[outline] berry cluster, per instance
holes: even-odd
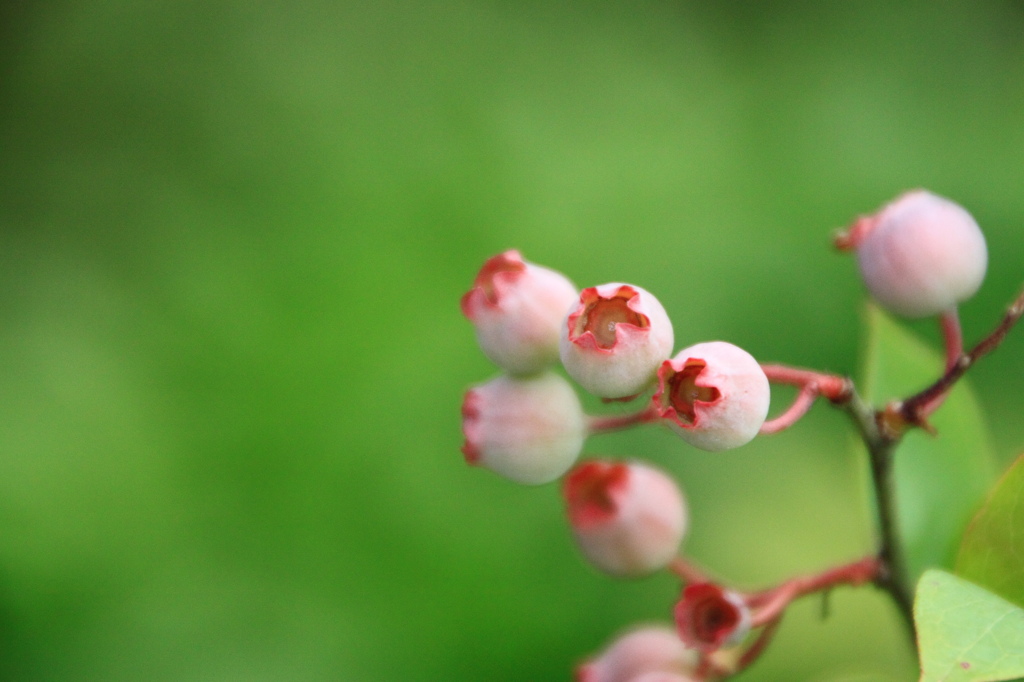
[[[482,351],[506,373],[467,392],[463,407],[466,460],[522,483],[542,484],[560,477],[575,463],[587,435],[609,427],[606,421],[585,416],[573,387],[550,368],[560,359],[566,373],[587,391],[606,400],[629,401],[655,389],[638,421],[663,421],[693,446],[712,451],[734,448],[749,442],[763,425],[769,408],[769,382],[758,363],[742,349],[721,341],[691,345],[670,358],[674,341],[672,324],[662,305],[651,293],[635,285],[612,283],[577,291],[567,278],[549,269],[525,261],[514,250],[490,258],[481,269],[472,288],[462,299],[462,310],[474,324]]]
[[[695,448],[716,452],[743,446],[760,433],[774,433],[795,423],[819,395],[837,403],[850,399],[852,386],[846,378],[778,365],[762,365],[743,349],[724,341],[699,342],[673,354],[675,340],[671,321],[657,297],[637,285],[615,282],[578,290],[563,274],[529,262],[513,249],[486,260],[462,301],[463,314],[473,323],[482,352],[504,371],[500,376],[467,391],[462,408],[465,460],[522,484],[539,485],[561,478],[568,523],[582,555],[599,570],[621,578],[641,576],[668,568],[687,584],[675,609],[676,629],[652,625],[629,631],[576,671],[579,682],[680,682],[723,678],[741,668],[759,654],[790,600],[837,585],[872,582],[884,568],[875,556],[808,578],[795,578],[771,590],[746,594],[719,586],[679,555],[689,522],[685,498],[676,483],[662,471],[639,461],[578,460],[588,435],[643,423],[662,423]],[[922,190],[906,193],[872,216],[860,218],[835,240],[841,250],[855,249],[867,289],[884,306],[904,316],[941,315],[950,365],[963,350],[955,308],[979,288],[988,261],[984,239],[970,215],[956,204]],[[571,383],[553,369],[559,363],[580,388],[607,401],[637,401],[641,409],[623,416],[587,416]],[[769,421],[770,381],[799,388],[795,402],[779,416]],[[752,628],[762,628],[761,637],[745,650],[741,648]]]

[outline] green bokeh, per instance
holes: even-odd
[[[565,680],[573,663],[631,621],[667,617],[678,586],[665,577],[630,583],[607,580],[583,564],[569,542],[555,487],[521,488],[461,464],[458,410],[464,387],[493,375],[456,303],[485,256],[512,247],[584,284],[630,280],[658,294],[674,321],[679,345],[722,337],[763,359],[854,373],[862,292],[852,261],[828,250],[829,232],[909,187],[924,186],[959,200],[975,214],[989,238],[991,265],[985,288],[962,312],[968,340],[982,335],[1021,284],[1024,255],[1024,9],[1016,2],[891,3],[527,3],[101,2],[9,3],[0,17],[0,680]],[[678,475],[689,497],[694,522],[687,551],[731,581],[754,587],[856,557],[871,547],[871,530],[845,420],[822,405],[794,430],[723,455],[699,453],[658,429],[595,438],[587,452],[648,457]],[[794,607],[771,650],[744,680],[824,680],[876,675],[917,677],[889,604],[871,590],[839,590],[823,623],[813,599]],[[1024,333],[971,372],[1005,462],[1024,444],[1019,414]],[[933,326],[917,322],[915,331],[936,344]]]

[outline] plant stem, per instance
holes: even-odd
[[[845,400],[851,388],[850,382],[844,377],[801,368],[778,364],[762,364],[761,367],[770,382],[792,385],[802,389],[809,386],[814,387],[817,393],[833,401]]]
[[[913,595],[904,559],[905,551],[901,544],[897,523],[893,475],[893,456],[895,441],[885,441],[870,449],[872,478],[876,496],[881,540],[879,555],[883,568],[875,579],[876,584],[890,594],[902,616],[911,639],[916,645],[916,632],[913,614]]]
[[[789,408],[780,415],[763,423],[759,432],[764,435],[773,434],[790,427],[805,415],[820,394],[834,402],[846,399],[852,387],[849,381],[843,377],[805,369],[776,364],[765,364],[761,366],[769,381],[795,386],[800,390]]]
[[[957,308],[955,307],[945,312],[940,315],[940,328],[942,332],[944,341],[946,362],[945,371],[949,371],[959,359],[963,351],[963,342],[962,331]]]
[[[792,601],[807,595],[828,590],[840,585],[858,586],[870,582],[875,582],[885,567],[878,556],[870,555],[852,563],[832,568],[818,574],[793,578],[772,589],[748,596],[747,603],[752,607],[756,607],[752,622],[753,628],[773,622],[781,616]]]
[[[913,597],[904,559],[904,552],[899,533],[896,512],[896,498],[893,477],[894,450],[899,440],[899,435],[886,434],[879,426],[878,415],[855,391],[851,391],[849,399],[840,404],[856,425],[867,448],[878,515],[879,546],[878,555],[881,566],[874,583],[892,597],[901,615],[912,643],[916,648],[916,633],[913,615]]]
[[[770,420],[764,422],[759,431],[763,435],[770,435],[781,431],[787,428],[804,416],[813,404],[818,394],[817,386],[809,385],[801,389],[791,406],[782,414]]]
[[[638,412],[621,415],[612,415],[592,416],[588,417],[588,430],[590,434],[616,431],[657,420],[657,412],[653,407],[649,406]]]
[[[968,352],[960,356],[935,383],[917,394],[886,409],[890,417],[899,417],[906,424],[924,427],[927,415],[925,411],[928,405],[948,392],[953,385],[981,358],[995,350],[1024,313],[1024,292],[1021,292],[1008,309],[1000,323],[989,335],[985,337]]]
[[[1024,292],[1021,292],[1008,309],[999,325],[966,354],[962,354],[962,340],[959,321],[955,310],[945,313],[940,320],[946,347],[946,370],[938,380],[921,392],[905,400],[894,403],[882,410],[877,410],[866,404],[851,385],[848,395],[833,402],[847,413],[855,424],[868,451],[878,517],[880,546],[878,556],[883,566],[874,580],[876,585],[890,594],[903,618],[909,635],[916,647],[916,634],[913,616],[913,595],[905,562],[905,553],[898,530],[895,487],[893,478],[894,452],[907,426],[927,427],[926,418],[941,402],[950,389],[978,359],[996,349],[1024,313]]]
[[[962,332],[957,309],[954,307],[938,316],[943,337],[945,350],[945,360],[944,373],[948,372],[954,368],[963,355],[963,343]],[[936,411],[945,401],[949,393],[948,389],[933,396],[925,403],[916,408],[917,425],[930,431],[931,429],[927,422],[928,417]]]
[[[679,577],[684,584],[695,584],[707,582],[713,582],[706,572],[691,561],[680,555],[671,561],[667,568]]]
[[[733,674],[741,672],[747,668],[759,658],[773,638],[782,620],[782,614],[765,626],[753,644],[742,654],[734,671]]]

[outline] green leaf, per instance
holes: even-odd
[[[894,471],[897,499],[898,528],[905,548],[910,580],[914,580],[928,567],[952,568],[961,536],[994,478],[994,468],[988,434],[977,399],[962,379],[930,421],[939,432],[936,437],[915,429],[908,433],[896,450]],[[878,407],[893,399],[905,398],[926,387],[940,376],[944,365],[942,355],[919,340],[877,307],[869,304],[866,319],[869,332],[864,376],[861,383],[867,397]]]
[[[932,569],[924,573],[918,585],[914,611],[917,628],[922,672],[921,682],[994,682],[1014,679],[1024,675],[1024,610],[972,583],[940,570]]]
[[[985,587],[1020,606],[1024,606],[1024,454],[1013,463],[993,489],[987,502],[968,527],[962,542],[956,564],[956,573]]]

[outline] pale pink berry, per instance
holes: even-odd
[[[688,680],[687,674],[693,671],[697,664],[697,651],[685,646],[675,631],[670,627],[658,625],[648,625],[631,629],[618,637],[596,657],[580,665],[576,670],[575,682],[630,682],[645,674],[679,675],[680,679]]]
[[[632,398],[652,385],[658,365],[670,355],[674,341],[672,325],[662,305],[652,294],[637,286],[618,283],[611,283],[583,290],[562,326],[561,359],[567,373],[589,392],[607,399]]]
[[[534,373],[546,368],[558,361],[560,328],[567,311],[577,298],[577,289],[565,276],[547,268],[524,261],[517,250],[509,250],[487,260],[476,277],[473,288],[461,298],[462,313],[474,324],[480,348],[489,359],[510,373],[519,375]]]
[[[653,671],[632,678],[627,682],[695,682],[694,678],[689,676],[671,672]]]
[[[770,401],[770,389],[768,379],[758,363],[749,353],[730,343],[718,341],[697,344],[682,350],[673,359],[664,361],[658,371],[658,386],[651,402],[658,415],[687,442],[698,448],[710,451],[720,451],[745,445],[756,436],[767,415]]]
[[[631,577],[645,575],[665,567],[677,554],[687,528],[688,516],[684,498],[673,479],[650,466],[636,462],[587,461],[576,467],[564,481],[563,492],[572,533],[584,556],[599,569],[616,576]]]
[[[573,465],[580,453],[586,436],[586,419],[575,391],[565,379],[550,371],[536,376],[518,378],[504,375],[469,390],[465,395],[462,410],[465,443],[462,450],[468,463],[484,467],[510,479],[525,484],[540,484],[549,482],[561,476]]]
[[[861,218],[840,245],[856,248],[859,266],[864,281],[872,296],[888,309],[900,315],[913,318],[934,315],[953,309],[958,303],[971,297],[979,288],[986,274],[988,256],[984,236],[972,216],[958,204],[923,190],[915,190],[902,195],[873,215]]]
[[[740,643],[751,628],[751,615],[749,607],[740,595],[712,583],[689,584],[683,591],[682,597],[674,609],[678,632],[682,641],[690,647],[709,653],[720,648]]]

